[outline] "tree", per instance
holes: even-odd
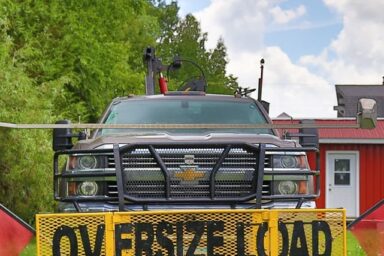
[[[13,39],[15,43],[13,49],[16,65],[24,67],[28,77],[32,79],[36,87],[48,84],[57,94],[53,96],[56,104],[55,113],[77,120],[79,116],[83,122],[96,121],[108,102],[115,97],[132,93],[138,94],[143,92],[143,80],[144,72],[141,57],[143,49],[148,45],[154,43],[159,31],[156,19],[145,12],[150,8],[146,0],[85,1],[63,1],[55,0],[47,2],[41,1],[23,1],[19,2],[5,1],[6,16],[10,18],[10,26],[7,32]]]
[[[208,92],[213,93],[232,94],[237,87],[237,79],[232,75],[227,75],[226,68],[228,62],[227,57],[226,48],[222,39],[219,40],[216,47],[212,50],[206,50],[206,44],[209,34],[201,32],[200,24],[193,15],[188,15],[183,19],[173,16],[178,9],[177,4],[173,2],[170,6],[166,6],[160,21],[161,27],[163,32],[157,46],[159,56],[162,56],[166,63],[172,62],[174,56],[178,55],[183,59],[188,59],[198,64],[204,71],[208,84]],[[185,67],[176,73],[171,75],[170,82],[171,89],[175,90],[184,82],[193,77],[200,75],[200,71],[193,66],[185,62]]]
[[[50,132],[41,130],[15,130],[0,128],[0,202],[22,217],[25,220],[31,223],[33,222],[35,213],[48,210],[53,209],[52,188],[50,181],[52,181],[50,140],[49,138]],[[15,66],[14,59],[8,54],[14,46],[12,41],[6,32],[9,24],[6,19],[1,19],[2,25],[0,29],[0,79],[1,83],[0,90],[0,118],[1,122],[28,123],[43,122],[52,123],[54,118],[50,110],[52,107],[49,100],[45,99],[43,87],[41,91],[34,90],[33,81],[25,74],[25,70],[21,67]]]

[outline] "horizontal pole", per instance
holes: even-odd
[[[289,129],[312,128],[316,128],[320,129],[323,128],[332,129],[347,128],[356,129],[361,127],[357,123],[351,124],[101,124],[91,123],[87,124],[83,123],[71,124],[20,124],[8,123],[0,122],[0,127],[6,128],[21,129],[52,129],[61,128],[84,129],[155,129],[202,129],[206,128],[223,129],[231,129],[235,128],[240,129]]]

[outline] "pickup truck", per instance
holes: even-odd
[[[133,96],[117,98],[112,101],[100,119],[100,124],[127,125],[128,128],[109,128],[97,129],[89,138],[80,140],[73,146],[71,142],[72,130],[63,128],[54,129],[54,183],[55,199],[59,201],[58,208],[60,212],[87,212],[168,209],[259,209],[314,208],[319,192],[316,186],[318,171],[309,169],[306,151],[317,151],[312,147],[302,147],[297,141],[280,139],[275,129],[267,128],[271,121],[262,104],[248,96],[209,95],[203,92],[170,92],[160,95]],[[58,164],[65,162],[64,166]]]

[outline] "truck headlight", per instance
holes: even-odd
[[[280,161],[283,168],[297,168],[297,161],[295,156],[287,155],[285,156],[281,156]]]
[[[272,155],[273,163],[273,168],[302,169],[307,169],[309,168],[307,160],[305,155]]]
[[[88,196],[93,196],[97,194],[98,190],[98,186],[96,182],[92,181],[83,181],[85,182],[81,182],[78,187],[78,193],[79,195]]]
[[[98,155],[99,156],[85,154],[79,155],[81,154],[73,154],[75,155],[70,155],[67,164],[67,170],[72,171],[94,170],[102,167],[105,166],[105,161],[106,157]]]
[[[86,155],[78,158],[78,164],[81,170],[82,169],[94,169],[97,165],[97,161],[96,157],[90,155]]]

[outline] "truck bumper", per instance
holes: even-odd
[[[125,207],[125,211],[155,210],[161,210],[170,209],[174,210],[193,209],[254,209],[255,203],[244,203],[242,204],[231,205],[221,204],[206,204],[202,205],[188,204],[145,204],[147,205],[127,204]],[[96,202],[88,202],[86,203],[78,203],[78,207],[80,208],[80,212],[112,212],[119,211],[118,204],[112,204]],[[298,203],[294,201],[291,202],[283,201],[274,202],[263,204],[263,209],[295,209]],[[78,212],[73,203],[66,203],[60,202],[58,206],[58,212],[68,213],[73,212]],[[300,207],[306,209],[308,208],[313,209],[317,207],[314,201],[305,201]]]

